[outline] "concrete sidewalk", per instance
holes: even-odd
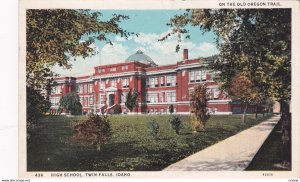
[[[207,148],[200,151],[182,160],[171,165],[164,169],[164,171],[242,171],[249,165],[253,158],[267,138],[281,117],[278,115],[271,118],[257,125],[243,131],[220,142]]]

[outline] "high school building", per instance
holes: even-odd
[[[181,114],[190,114],[190,106],[189,95],[193,90],[195,85],[206,83],[210,99],[207,104],[210,112],[214,114],[224,114],[241,113],[240,103],[233,103],[227,94],[219,90],[218,83],[214,81],[215,73],[208,69],[209,60],[205,59],[188,59],[188,50],[184,49],[182,59],[175,64],[167,65],[157,65],[151,58],[141,51],[139,51],[128,57],[123,63],[103,65],[94,67],[94,73],[90,75],[78,77],[61,77],[55,79],[55,83],[52,88],[52,93],[50,98],[52,105],[50,111],[51,114],[57,114],[58,105],[60,98],[69,92],[76,91],[80,97],[80,101],[83,107],[83,112],[95,112],[104,111],[108,113],[127,113],[150,114],[167,114],[169,105],[174,105],[174,113]],[[138,107],[131,112],[125,107],[126,96],[130,89],[135,89],[139,92],[138,101]],[[254,112],[253,108],[250,107],[248,112]]]

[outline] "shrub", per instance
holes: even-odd
[[[174,106],[172,104],[168,106],[170,107],[167,109],[169,109],[169,113],[172,114],[173,114],[174,110]]]
[[[59,112],[63,111],[61,110],[70,111],[72,115],[81,115],[82,113],[82,106],[80,102],[80,99],[77,93],[75,92],[72,92],[68,93],[60,99],[59,104]]]
[[[109,123],[108,116],[103,115],[91,114],[86,121],[82,123],[75,126],[74,128],[74,132],[72,138],[75,141],[81,144],[89,146],[91,145],[94,146],[100,151],[102,145],[106,143],[107,143],[111,136],[111,128]]]
[[[179,134],[179,132],[182,127],[182,122],[178,116],[173,116],[169,121],[171,125],[171,127],[174,131],[175,129],[176,134]]]
[[[197,131],[204,130],[205,128],[206,122],[209,120],[210,116],[207,109],[208,94],[207,91],[205,83],[204,85],[201,84],[194,87],[194,91],[192,92],[190,96],[191,100],[191,122],[193,131]]]
[[[114,109],[113,113],[116,114],[120,114],[122,111],[122,109],[120,105],[116,105],[114,108]]]
[[[156,137],[158,135],[159,131],[159,125],[157,121],[151,121],[148,123],[148,127],[150,130],[150,134],[154,137]]]
[[[26,86],[26,120],[27,134],[27,138],[34,134],[34,131],[38,124],[37,120],[41,118],[50,108],[51,104],[48,99],[48,98],[42,95],[40,90],[32,88],[33,87]]]

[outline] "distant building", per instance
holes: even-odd
[[[134,54],[128,57],[123,63],[103,65],[94,67],[94,72],[91,76],[71,77],[65,77],[55,78],[55,83],[52,88],[52,93],[50,98],[52,105],[50,111],[51,114],[57,114],[58,104],[61,97],[69,92],[76,91],[80,97],[80,101],[83,107],[83,112],[99,112],[101,109],[108,113],[131,113],[125,106],[126,96],[131,88],[137,90],[139,94],[138,101],[138,107],[133,110],[132,113],[141,114],[168,114],[168,108],[171,103],[174,107],[174,112],[178,114],[190,114],[190,104],[189,95],[193,90],[195,85],[206,83],[210,99],[208,102],[208,108],[211,113],[216,114],[230,114],[242,112],[241,104],[237,102],[233,102],[227,94],[219,90],[218,83],[214,81],[215,73],[208,69],[209,60],[200,58],[198,59],[188,59],[188,50],[184,49],[183,54],[183,58],[175,64],[158,66],[152,59],[141,51],[138,51]],[[255,107],[249,107],[248,112],[255,112]],[[122,109],[116,110],[117,107]]]

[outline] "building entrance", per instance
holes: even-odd
[[[116,94],[110,94],[109,97],[109,107],[113,106],[114,105],[115,95]]]

